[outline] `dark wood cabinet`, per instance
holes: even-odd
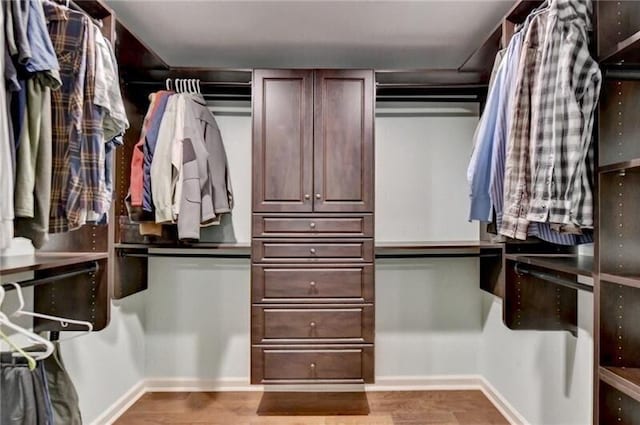
[[[255,384],[318,383],[372,383],[374,378],[373,359],[375,332],[374,281],[374,143],[373,132],[374,110],[374,76],[371,70],[255,70],[253,82],[253,209],[252,236],[252,363],[251,382]]]
[[[373,212],[374,158],[374,75],[372,70],[255,70],[253,83],[253,212]]]
[[[373,76],[372,71],[352,70],[322,70],[315,73],[314,112],[314,211],[323,212],[349,212],[360,211],[367,212],[373,210],[373,174],[374,155],[373,132],[374,117],[373,113],[374,103]]]
[[[253,81],[253,210],[257,212],[303,212],[312,211],[313,138],[313,72],[305,70],[255,70]]]

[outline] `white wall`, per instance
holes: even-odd
[[[577,338],[565,332],[510,331],[502,323],[502,300],[483,292],[483,327],[480,357],[480,369],[485,378],[495,387],[531,425],[586,425],[591,423],[592,413],[593,317],[593,295],[579,290],[578,308],[579,329]]]

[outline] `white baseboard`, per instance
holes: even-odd
[[[121,416],[139,399],[147,392],[145,386],[145,381],[142,380],[136,384],[96,419],[89,425],[111,425]]]
[[[232,378],[210,379],[178,378],[147,378],[145,381],[145,389],[149,392],[220,392],[243,391],[253,392],[256,391],[263,391],[263,387],[250,385],[248,378]]]
[[[500,412],[510,423],[512,425],[530,425],[524,417],[508,402],[504,396],[500,393],[483,377],[481,377],[482,383],[481,390],[484,394]]]
[[[344,391],[345,387],[335,387],[328,385],[272,387],[272,386],[250,385],[247,378],[202,379],[184,378],[148,378],[135,385],[122,397],[90,425],[111,425],[146,392],[226,392],[235,391],[258,392],[267,390],[308,391],[312,390],[321,391]],[[487,397],[512,425],[530,425],[485,378],[479,375],[444,375],[446,376],[386,377],[377,377],[375,384],[349,386],[350,390],[383,391],[430,391],[465,390],[480,390]]]
[[[480,375],[434,375],[430,376],[388,376],[376,377],[376,384],[365,384],[366,391],[435,391],[458,390],[477,390],[481,389],[482,379]]]

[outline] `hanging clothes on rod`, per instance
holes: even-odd
[[[85,14],[48,0],[34,0],[14,1],[2,0],[3,22],[3,68],[5,77],[1,91],[5,98],[1,111],[0,133],[7,135],[0,142],[0,163],[11,171],[1,176],[2,196],[0,207],[0,249],[6,247],[14,235],[29,238],[37,249],[48,241],[48,234],[74,230],[86,224],[105,224],[112,196],[113,149],[122,144],[122,135],[129,126],[120,91],[117,65],[111,44],[102,34],[99,23]]]
[[[601,78],[597,62],[589,55],[588,36],[590,27],[591,2],[572,0],[555,0],[533,11],[513,36],[501,60],[497,61],[495,79],[490,87],[486,105],[475,135],[474,149],[468,168],[468,178],[471,188],[471,203],[470,220],[495,223],[495,232],[504,237],[524,240],[531,236],[562,246],[593,242],[593,154],[592,131]]]
[[[201,93],[198,80],[177,79],[174,84],[177,92],[171,91],[168,79],[166,89],[150,95],[150,105],[144,120],[141,136],[134,150],[131,166],[131,186],[126,200],[130,218],[134,221],[152,221],[141,226],[141,233],[161,235],[161,224],[177,223],[179,240],[200,240],[200,227],[219,224],[221,214],[230,213],[233,207],[233,195],[227,158],[219,128]]]

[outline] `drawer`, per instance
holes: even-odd
[[[341,241],[326,241],[320,242],[291,239],[273,240],[253,240],[252,247],[252,258],[254,262],[329,262],[333,261],[350,262],[373,262],[374,258],[373,239]]]
[[[253,303],[270,302],[322,302],[322,298],[332,301],[346,301],[373,302],[374,296],[374,269],[372,264],[358,265],[323,265],[319,267],[314,267],[291,264],[284,266],[254,265],[252,269],[252,299]]]
[[[326,383],[330,382],[349,383],[367,383],[373,381],[373,346],[341,349],[324,349],[316,348],[312,349],[288,348],[253,348],[252,353],[252,384],[303,383]]]
[[[373,237],[374,227],[372,214],[334,217],[328,216],[283,216],[256,214],[253,217],[253,237],[300,237]]]
[[[305,306],[296,309],[285,305],[269,307],[253,306],[252,311],[252,343],[257,344],[287,343],[299,343],[310,342],[319,343],[336,342],[359,343],[373,343],[374,335],[374,309],[372,305],[334,306],[313,307]]]

